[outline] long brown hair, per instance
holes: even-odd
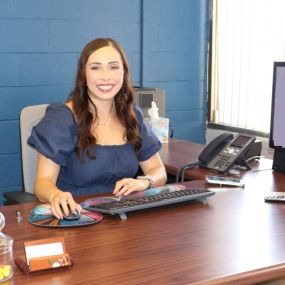
[[[85,69],[87,61],[90,55],[97,50],[104,47],[111,46],[119,52],[122,60],[124,72],[123,83],[121,89],[114,98],[114,103],[116,114],[119,120],[124,126],[126,130],[125,137],[128,143],[132,143],[138,156],[141,148],[141,138],[139,130],[139,124],[134,111],[134,91],[131,82],[130,70],[127,58],[121,46],[114,40],[110,38],[98,38],[88,43],[84,48],[79,59],[78,63],[76,80],[74,89],[71,93],[69,100],[73,102],[73,111],[78,125],[79,137],[77,148],[77,153],[82,160],[83,150],[86,150],[89,157],[92,158],[96,158],[92,149],[96,144],[97,140],[91,131],[94,120],[97,120],[97,110],[95,105],[90,98],[87,91],[86,76]],[[92,113],[89,108],[94,108]]]

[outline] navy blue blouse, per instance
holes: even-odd
[[[28,144],[35,148],[38,152],[60,165],[60,171],[57,182],[57,187],[64,191],[69,191],[76,196],[107,192],[112,192],[115,186],[116,181],[123,178],[134,177],[138,170],[139,162],[147,160],[161,149],[161,143],[152,131],[144,121],[142,111],[135,105],[135,111],[140,127],[140,134],[142,138],[142,143],[141,154],[137,158],[133,144],[128,143],[117,145],[96,145],[93,150],[96,156],[96,159],[90,159],[85,151],[83,154],[83,161],[79,159],[75,151],[78,140],[78,133],[77,124],[71,111],[65,104],[57,103],[49,106],[44,117],[32,130],[31,136],[28,139]]]

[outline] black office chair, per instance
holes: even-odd
[[[35,176],[36,172],[37,151],[31,147],[27,144],[27,140],[31,133],[32,127],[36,125],[40,121],[44,115],[46,111],[48,104],[42,104],[40,105],[28,106],[22,109],[20,116],[20,128],[21,150],[22,169],[23,179],[23,191],[16,191],[6,192],[2,195],[7,199],[4,202],[5,205],[9,205],[16,204],[33,202],[38,200],[33,193]]]

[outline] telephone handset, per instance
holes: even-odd
[[[207,165],[217,154],[219,152],[231,141],[232,141],[234,136],[233,135],[232,133],[222,133],[222,134],[218,136],[209,143],[204,149],[201,153],[198,158],[201,163],[200,165],[203,166]]]
[[[250,135],[244,134],[239,134],[235,137],[230,133],[223,133],[208,144],[199,156],[199,166],[213,170],[223,173],[229,170],[232,165],[237,164],[244,166],[248,169],[250,169],[250,167],[245,160],[244,156],[249,149],[255,141],[255,137]]]

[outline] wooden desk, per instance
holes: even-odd
[[[5,232],[14,238],[14,257],[24,253],[23,241],[58,236],[64,236],[67,250],[74,261],[74,267],[67,270],[33,274],[26,276],[15,266],[13,279],[5,284],[38,285],[106,284],[124,285],[129,284],[167,285],[194,284],[252,284],[285,276],[285,253],[284,249],[285,233],[285,204],[271,203],[265,203],[263,198],[266,191],[276,190],[285,191],[285,175],[265,171],[252,173],[245,177],[245,189],[224,189],[207,199],[206,203],[198,202],[187,203],[128,213],[128,219],[123,221],[117,216],[105,215],[103,221],[96,225],[78,228],[59,229],[35,227],[26,221],[30,211],[36,204],[27,204],[4,207],[0,208],[6,218]],[[208,187],[203,180],[187,182],[187,186],[198,187]],[[15,210],[20,209],[25,220],[23,224],[17,224]]]
[[[203,145],[190,142],[181,140],[171,139],[170,138],[169,143],[161,145],[163,146],[159,153],[162,160],[166,168],[167,173],[175,176],[179,168],[186,164],[190,162],[194,162],[198,161],[198,157],[201,152],[205,146]]]
[[[197,162],[199,155],[205,146],[200,144],[192,143],[192,142],[173,139],[170,139],[169,143],[163,144],[162,148],[159,153],[162,160],[166,168],[166,170],[169,175],[176,176],[178,169],[190,162]],[[242,177],[248,173],[257,171],[270,170],[272,169],[272,159],[261,158],[263,159],[253,161],[250,164],[252,168],[251,170],[236,169],[229,171],[232,176]],[[191,169],[185,172],[185,180],[191,180],[204,179],[206,175],[218,175],[217,172],[211,171],[210,170],[197,167],[198,168]]]

